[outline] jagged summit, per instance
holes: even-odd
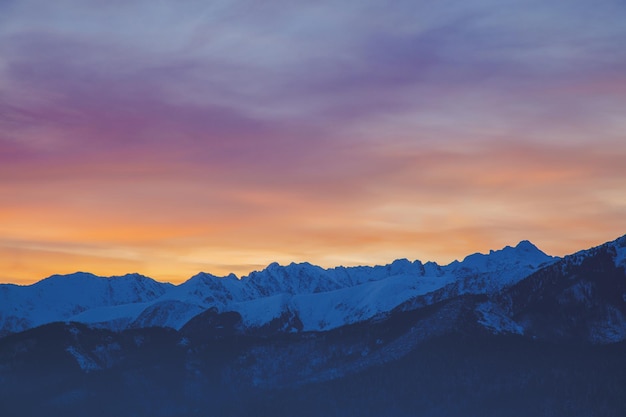
[[[490,258],[491,259],[505,259],[511,257],[516,257],[523,254],[524,257],[528,257],[535,260],[544,261],[551,259],[555,259],[557,258],[548,255],[542,251],[535,245],[531,242],[527,240],[522,240],[515,246],[506,246],[499,250],[490,250],[488,254],[476,253],[469,255],[464,258],[463,262],[466,262],[474,260]]]
[[[521,240],[515,247],[516,249],[521,250],[534,250],[539,251],[539,250],[536,245],[533,244],[533,243],[528,240]]]

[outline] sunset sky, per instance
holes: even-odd
[[[339,1],[5,0],[0,2],[0,282],[30,283],[55,273],[89,271],[103,276],[137,272],[165,281],[180,282],[199,272],[244,274],[272,263],[309,262],[325,266],[386,263],[402,257],[445,264],[475,252],[484,252],[529,239],[549,254],[564,255],[626,234],[626,4],[620,0],[465,0]]]

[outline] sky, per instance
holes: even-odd
[[[138,272],[163,281],[180,282],[199,272],[242,275],[272,263],[309,262],[324,266],[388,263],[397,257],[444,263],[528,239],[549,254],[562,256],[626,234],[626,4],[621,0],[454,0],[328,1],[28,0],[1,0],[0,5],[0,282],[28,284],[55,273],[87,271],[106,276]]]

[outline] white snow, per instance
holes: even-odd
[[[151,303],[136,303],[99,307],[94,307],[76,315],[70,317],[68,321],[74,321],[87,324],[104,323],[121,319],[130,321],[136,319],[142,311],[146,309]]]
[[[176,300],[165,300],[152,303],[145,309],[141,313],[132,324],[135,327],[169,327],[178,330],[187,322],[195,316],[206,310],[206,307],[191,303],[187,303]]]
[[[382,313],[388,312],[409,299],[441,288],[453,280],[452,274],[445,277],[418,277],[407,275],[399,275],[380,280],[326,293],[304,294],[295,296],[292,301],[293,309],[297,311],[302,322],[305,330],[327,330],[345,325],[370,319]]]
[[[273,296],[265,297],[243,302],[238,302],[231,305],[232,310],[239,312],[242,317],[244,325],[251,327],[259,327],[270,322],[274,319],[280,317],[282,313],[288,311],[290,298],[286,293]]]

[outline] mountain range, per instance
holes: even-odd
[[[216,277],[203,272],[176,286],[135,274],[104,278],[85,273],[53,276],[30,286],[0,285],[0,411],[0,415],[17,416],[53,415],[186,416],[302,415],[419,416],[626,416],[626,239],[626,235],[614,241],[561,258],[548,256],[528,241],[485,254],[474,254],[445,266],[402,259],[385,266],[321,268],[307,263],[282,266],[275,264],[241,278],[234,276]]]
[[[112,330],[158,326],[179,329],[195,316],[209,309],[221,312],[232,311],[241,315],[244,325],[251,328],[262,327],[281,317],[290,316],[298,319],[298,331],[323,331],[366,320],[388,312],[408,300],[446,288],[455,294],[493,292],[515,283],[556,259],[545,254],[529,242],[524,241],[515,246],[484,254],[474,254],[445,266],[401,259],[384,266],[323,268],[306,263],[281,266],[275,263],[240,279],[233,275],[222,277],[201,273],[176,286],[136,274],[104,278],[82,272],[66,275],[55,275],[29,286],[0,285],[0,334],[14,333],[52,322],[70,321]]]

